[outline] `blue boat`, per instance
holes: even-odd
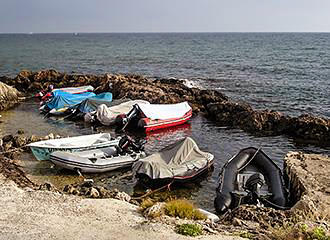
[[[78,94],[74,94],[63,92],[62,93],[62,94],[54,96],[50,101],[46,103],[43,109],[43,111],[52,113],[53,114],[57,113],[61,113],[68,109],[69,108],[74,106],[80,103],[86,99],[95,96],[95,93],[91,92],[86,92]]]

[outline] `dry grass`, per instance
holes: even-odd
[[[144,199],[143,200],[140,204],[140,208],[138,209],[142,212],[143,212],[150,207],[154,205],[154,201],[152,199],[148,198]]]
[[[167,202],[165,206],[165,214],[169,216],[182,218],[183,219],[203,220],[206,219],[206,216],[196,209],[193,204],[186,200],[173,200],[168,202]]]

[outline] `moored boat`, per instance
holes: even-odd
[[[187,102],[185,102],[174,104],[152,104],[146,105],[136,104],[129,114],[120,116],[121,120],[117,122],[121,122],[124,127],[129,123],[132,122],[137,126],[144,129],[147,132],[179,125],[187,122],[192,116],[192,109]]]
[[[214,156],[210,153],[204,152],[200,150],[195,141],[192,138],[188,137],[178,141],[175,143],[145,158],[138,160],[132,167],[134,175],[140,179],[147,180],[151,184],[161,181],[162,182],[168,182],[173,181],[180,182],[184,182],[192,180],[205,172],[212,167]]]
[[[223,168],[220,176],[219,183],[216,192],[217,195],[214,202],[216,211],[221,215],[230,209],[237,207],[240,203],[246,203],[253,204],[262,203],[267,206],[282,209],[286,207],[286,190],[285,188],[281,170],[262,150],[251,147],[242,150],[227,162]]]
[[[92,97],[96,95],[92,92],[83,92],[85,93],[75,94],[67,93],[55,96],[49,102],[45,103],[41,110],[46,113],[51,112],[49,113],[55,114],[64,113],[68,108],[80,103],[86,99]]]
[[[133,108],[134,104],[142,104],[140,105],[147,104],[151,104],[147,101],[143,100],[128,100],[130,101],[121,102],[120,104],[113,106],[108,107],[104,104],[99,105],[97,109],[94,113],[88,114],[86,114],[84,118],[86,122],[92,122],[97,121],[103,125],[109,126],[115,124],[116,118],[121,115],[129,113]]]
[[[108,92],[104,92],[106,93],[97,94],[96,96],[90,97],[84,100],[80,103],[70,107],[66,113],[71,115],[67,117],[72,119],[75,118],[83,117],[86,113],[89,113],[97,110],[98,106],[102,105],[102,104],[108,107],[112,105],[112,93]]]
[[[62,152],[58,151],[51,154],[50,159],[53,163],[63,168],[71,170],[79,170],[80,172],[91,173],[99,173],[113,170],[121,168],[129,167],[135,162],[142,157],[145,157],[145,154],[143,150],[143,144],[137,144],[133,142],[130,138],[124,137],[119,141],[118,145],[102,148],[92,150],[88,150],[77,152]]]
[[[101,134],[96,134],[80,136],[48,140],[40,141],[28,144],[32,152],[37,160],[49,160],[50,154],[55,151],[60,151],[75,152],[85,150],[89,150],[116,145],[119,143],[119,139],[113,139],[109,133],[99,133]]]

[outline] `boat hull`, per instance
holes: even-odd
[[[57,139],[48,140],[37,142],[32,143],[28,145],[36,159],[40,161],[45,160],[49,160],[50,154],[55,151],[76,152],[87,150],[97,149],[115,145],[119,145],[118,144],[120,140],[119,138],[115,139],[111,139],[110,134],[92,134],[94,135],[89,135],[73,137]],[[62,142],[64,144],[58,144]],[[92,141],[89,143],[88,141]]]
[[[144,152],[140,152],[135,154],[134,156],[128,154],[115,157],[107,157],[108,162],[103,161],[102,163],[94,163],[91,161],[89,161],[85,158],[80,161],[81,158],[67,157],[62,154],[62,156],[56,153],[51,155],[50,159],[53,163],[62,168],[68,169],[74,171],[78,170],[83,173],[101,173],[115,170],[123,168],[131,167],[133,163],[137,161],[141,157],[145,156]]]
[[[185,123],[190,120],[190,119],[192,116],[192,110],[191,110],[188,112],[183,116],[179,118],[166,119],[162,120],[154,120],[147,118],[143,118],[139,121],[138,125],[144,128],[146,132],[156,131],[157,130],[172,127],[180,125]]]

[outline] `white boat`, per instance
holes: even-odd
[[[151,104],[147,101],[143,100],[132,100],[120,104],[115,106],[109,107],[103,104],[99,105],[96,112],[87,114],[85,116],[85,120],[86,122],[90,122],[94,119],[93,115],[95,115],[95,118],[103,125],[109,126],[114,124],[117,117],[122,114],[126,114],[131,111],[134,105],[137,104],[143,105],[144,104]]]
[[[75,94],[91,91],[91,92],[94,91],[94,87],[93,87],[89,85],[88,86],[74,87],[70,87],[54,89],[52,91],[53,93],[59,91]]]
[[[59,152],[61,151],[53,152],[50,156],[50,160],[55,164],[63,168],[71,170],[79,170],[80,172],[91,173],[100,173],[117,169],[131,166],[135,162],[146,155],[144,152],[134,152],[130,154],[126,153],[122,154],[118,154],[115,147],[109,147],[105,148],[92,150],[76,152],[72,153],[68,152]]]
[[[111,137],[110,133],[99,133],[101,134],[96,134],[80,136],[48,140],[40,141],[28,144],[32,152],[37,160],[49,160],[50,154],[55,151],[77,152],[78,151],[94,149],[107,147],[109,146],[118,145],[120,138],[115,139]]]
[[[133,145],[131,141],[124,137],[116,146],[112,146],[108,147],[91,150],[87,150],[78,152],[62,152],[58,151],[51,153],[50,160],[55,164],[63,168],[71,170],[79,170],[80,172],[91,173],[99,173],[132,166],[132,164],[141,158],[145,157],[145,153],[143,150],[143,144],[139,145],[137,144]]]

